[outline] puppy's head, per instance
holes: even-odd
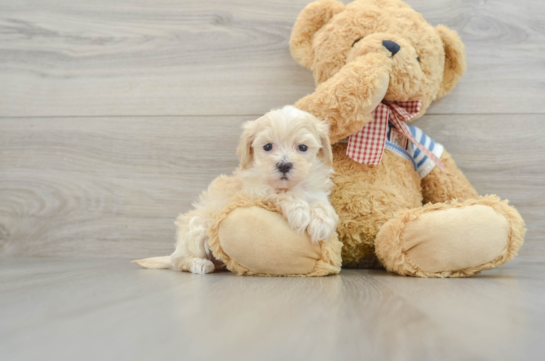
[[[332,153],[328,133],[329,127],[327,123],[319,120],[311,114],[298,109],[292,106],[286,106],[280,109],[273,110],[257,120],[244,123],[244,131],[240,139],[237,151],[242,169],[251,169],[268,184],[276,189],[291,189],[307,177],[313,166],[320,163],[332,164]]]

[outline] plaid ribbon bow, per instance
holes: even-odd
[[[422,102],[420,100],[391,103],[380,103],[373,112],[373,116],[374,120],[366,124],[360,131],[349,137],[347,151],[347,155],[352,159],[359,163],[364,164],[376,165],[380,164],[384,151],[386,136],[388,129],[388,121],[390,121],[396,129],[416,146],[441,169],[447,172],[446,168],[439,158],[415,139],[405,123],[415,117],[420,111]]]

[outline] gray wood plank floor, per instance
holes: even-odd
[[[446,280],[408,278],[377,271],[343,270],[339,276],[320,278],[264,278],[238,277],[226,272],[203,276],[164,270],[143,270],[125,260],[8,260],[0,263],[0,352],[2,360],[18,361],[41,360],[134,360],[364,360],[539,360],[544,352],[545,284],[542,277],[545,267],[541,259],[529,256],[475,278]]]

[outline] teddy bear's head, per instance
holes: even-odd
[[[317,84],[327,81],[347,64],[359,57],[374,52],[386,52],[391,59],[390,81],[384,100],[391,101],[422,100],[421,116],[433,100],[446,94],[453,88],[465,71],[466,67],[464,46],[457,33],[442,25],[433,27],[425,21],[422,15],[400,0],[357,0],[345,6],[341,2],[333,0],[321,0],[308,5],[299,16],[293,29],[290,41],[291,54],[299,63],[312,70]]]

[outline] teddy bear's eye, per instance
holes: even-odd
[[[416,58],[419,63],[420,63],[420,58],[418,57]]]
[[[354,47],[354,45],[358,42],[364,38],[360,38],[356,40],[355,40],[353,44],[352,43],[352,47]]]
[[[269,143],[265,145],[264,144],[263,148],[266,152],[267,150],[267,152],[272,150],[273,146],[271,143]]]

